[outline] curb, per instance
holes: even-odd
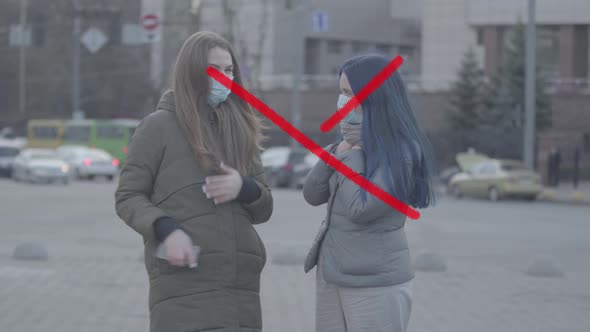
[[[544,190],[539,199],[540,201],[552,203],[557,203],[575,205],[590,205],[590,201],[583,192],[579,191],[574,191],[569,194],[569,196],[561,195],[556,195],[555,190]]]

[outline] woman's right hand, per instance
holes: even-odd
[[[166,258],[169,263],[175,266],[181,267],[188,266],[191,268],[197,267],[197,263],[194,251],[193,250],[193,243],[189,236],[183,230],[176,230],[166,237],[164,244],[166,251]]]
[[[352,145],[346,141],[344,140],[342,140],[337,147],[336,151],[336,154],[338,154],[351,149],[352,147]]]

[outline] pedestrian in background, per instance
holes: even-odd
[[[137,129],[130,144],[128,156],[122,170],[116,194],[116,210],[121,219],[144,238],[145,250],[145,263],[149,280],[150,331],[155,332],[215,331],[261,331],[262,325],[259,294],[261,273],[266,261],[265,248],[253,225],[270,220],[273,204],[271,193],[265,183],[259,154],[262,137],[260,121],[248,104],[206,74],[206,69],[211,65],[238,84],[242,84],[238,62],[229,43],[219,35],[209,32],[198,32],[187,39],[179,53],[175,68],[173,88],[162,96],[156,111],[145,118]],[[156,250],[161,244],[165,260],[155,257]],[[200,253],[193,250],[194,246],[200,247]]]
[[[561,160],[561,154],[557,148],[553,147],[550,151],[548,158],[548,182],[549,186],[556,187],[559,185],[559,176]]]
[[[406,216],[375,197],[320,160],[312,170],[306,180],[303,193],[306,201],[314,206],[327,203],[327,214],[305,263],[306,273],[317,265],[316,332],[403,332],[408,327],[412,304],[412,280],[414,276],[404,227]],[[343,140],[338,144],[330,146],[326,149],[349,167],[406,204],[418,208],[428,207],[434,200],[431,179],[430,157],[427,140],[418,127],[400,74],[395,72],[340,123]],[[388,64],[389,59],[379,55],[362,55],[346,62],[340,72],[340,95],[337,102],[339,110]]]

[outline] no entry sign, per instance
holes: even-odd
[[[159,19],[157,15],[153,14],[147,14],[142,17],[142,25],[145,30],[149,32],[153,32],[159,25]]]

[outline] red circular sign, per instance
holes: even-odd
[[[159,24],[159,17],[153,14],[147,14],[142,17],[142,24],[144,28],[145,29],[149,31],[153,30],[157,28]]]

